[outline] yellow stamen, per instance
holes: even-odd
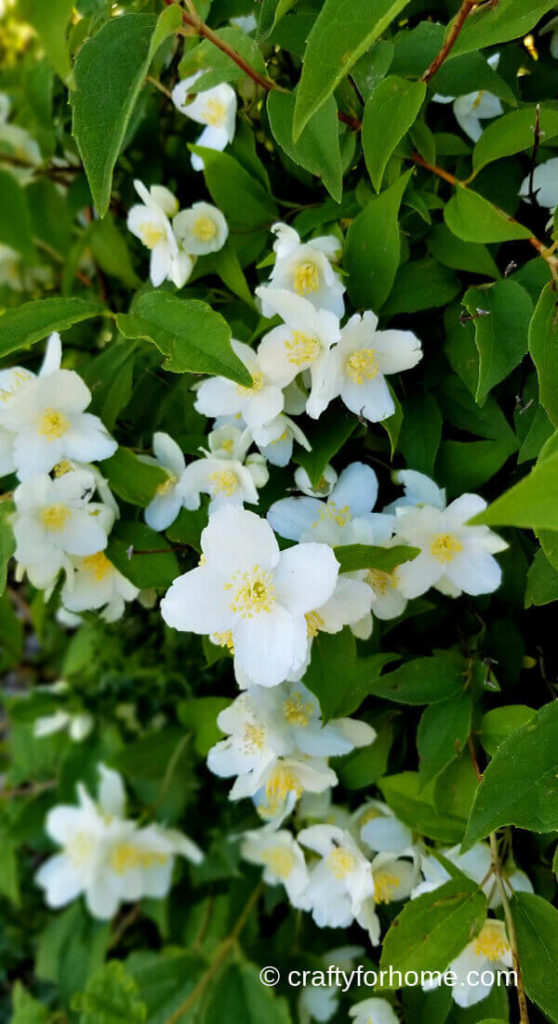
[[[302,332],[294,329],[291,334],[291,340],[285,342],[285,347],[288,354],[288,361],[297,366],[301,366],[314,361],[320,351],[320,344],[317,339]]]
[[[204,242],[210,242],[217,236],[217,227],[214,221],[209,218],[210,217],[200,216],[194,223],[192,229],[192,233],[197,240]]]
[[[376,353],[374,349],[361,349],[350,354],[346,359],[345,368],[347,376],[356,384],[361,385],[366,381],[374,379],[379,372],[379,366],[376,357]]]
[[[345,847],[338,847],[333,850],[327,859],[327,864],[335,878],[339,880],[344,879],[347,875],[353,871],[356,865],[356,861],[353,855]]]
[[[232,601],[229,606],[230,610],[244,618],[251,618],[255,615],[263,613],[270,613],[275,603],[273,578],[272,574],[256,565],[250,570],[235,573],[230,582],[225,585],[225,589],[233,589]]]
[[[292,852],[284,847],[280,846],[268,848],[262,855],[262,860],[271,870],[276,876],[282,879],[286,879],[290,875],[295,864],[295,858]]]
[[[225,439],[222,443],[221,448],[229,454],[232,454],[234,447],[234,443],[233,439]]]
[[[238,394],[244,394],[257,393],[263,388],[263,374],[257,370],[255,373],[252,373],[252,385],[249,387],[237,384],[236,387]]]
[[[324,624],[324,621],[317,611],[312,611],[304,615],[307,623],[307,635],[309,638],[313,638],[317,636],[320,629]]]
[[[383,595],[385,595],[389,589],[397,587],[397,581],[396,570],[390,573],[375,569],[372,569],[367,572],[366,581],[373,590]]]
[[[139,232],[141,240],[146,247],[151,250],[155,248],[157,244],[165,239],[165,231],[159,224],[151,222],[143,222],[139,228]]]
[[[168,854],[154,851],[143,850],[131,844],[123,842],[117,845],[111,853],[110,860],[110,865],[115,872],[121,875],[130,870],[138,868],[148,868],[156,864],[163,865],[168,861]]]
[[[229,630],[224,632],[217,632],[210,635],[211,642],[219,646],[226,647],[234,653],[234,644],[232,632],[233,631]]]
[[[158,485],[156,489],[156,495],[165,495],[175,486],[178,481],[178,477],[172,473],[168,473],[167,479]]]
[[[501,928],[495,923],[491,922],[487,922],[475,940],[474,951],[479,956],[483,956],[492,963],[501,960],[504,956],[510,952],[510,946]]]
[[[430,549],[431,553],[440,563],[445,564],[451,561],[455,555],[459,553],[464,547],[457,538],[450,534],[440,534],[433,537],[430,543]]]
[[[221,127],[226,116],[226,107],[223,102],[215,98],[211,98],[206,103],[203,109],[202,117],[206,124],[216,127]]]
[[[319,290],[320,284],[320,279],[319,272],[315,265],[309,261],[305,261],[297,266],[294,276],[294,289],[297,294],[303,296]]]
[[[258,751],[263,749],[265,745],[266,735],[266,731],[264,727],[249,723],[244,727],[243,742],[243,746],[246,751],[253,752]]]
[[[348,506],[338,508],[333,501],[328,501],[323,507],[320,516],[320,521],[331,520],[339,526],[344,526],[350,521],[351,517],[350,511]]]
[[[300,692],[293,692],[290,698],[285,701],[283,705],[283,713],[285,718],[291,725],[304,727],[308,725],[313,713],[313,707],[311,703],[307,702],[305,703]]]
[[[66,433],[71,425],[69,419],[62,413],[54,409],[46,409],[42,415],[38,425],[38,430],[40,435],[50,440],[58,439]]]
[[[303,788],[298,778],[292,769],[291,769],[280,764],[269,777],[266,783],[265,789],[265,793],[269,809],[273,812],[288,796],[293,791],[298,798],[302,794]]]
[[[212,473],[209,478],[213,494],[216,495],[220,493],[230,496],[236,491],[238,484],[238,479],[236,474],[231,470],[225,470]]]
[[[381,871],[374,872],[374,899],[375,903],[390,903],[394,898],[397,889],[400,885],[400,881],[397,876],[385,871]]]
[[[56,503],[46,507],[41,511],[40,516],[41,522],[46,529],[52,531],[58,531],[62,530],[71,514],[71,510],[66,506],[60,503]]]
[[[114,571],[114,567],[102,550],[94,554],[83,558],[81,564],[82,568],[87,572],[93,575],[94,579],[98,582],[102,580],[108,575]]]
[[[69,472],[73,471],[72,463],[68,460],[62,460],[61,462],[55,465],[53,471],[56,478],[60,477],[67,474]]]

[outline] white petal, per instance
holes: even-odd
[[[279,559],[279,547],[269,523],[252,512],[240,508],[224,507],[215,512],[210,518],[209,523],[202,533],[201,545],[208,564],[218,568],[226,577],[237,571],[250,569],[257,565],[265,570],[274,569]]]
[[[294,615],[302,615],[320,607],[332,596],[337,580],[339,564],[330,547],[324,544],[312,543],[302,543],[281,552],[274,579],[276,599]]]
[[[222,574],[207,565],[202,565],[179,577],[174,581],[161,602],[161,613],[166,624],[181,631],[190,631],[201,634],[227,631],[231,626],[234,616],[230,609],[230,594],[225,588],[225,580]]]

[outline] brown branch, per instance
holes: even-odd
[[[468,17],[478,6],[479,0],[463,0],[440,50],[428,68],[421,76],[420,80],[427,84],[437,72],[448,57]]]

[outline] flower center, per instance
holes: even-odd
[[[156,494],[161,496],[166,494],[176,485],[178,481],[178,477],[173,473],[169,473],[166,480],[159,484],[156,489]]]
[[[243,746],[246,751],[251,752],[262,750],[265,745],[266,735],[266,731],[264,727],[249,722],[245,727],[243,735]]]
[[[203,110],[202,117],[207,124],[216,127],[221,127],[226,115],[226,107],[223,102],[215,98],[212,98],[207,101]]]
[[[333,850],[327,859],[327,865],[336,879],[340,880],[344,878],[353,871],[356,865],[356,861],[353,855],[345,847],[338,847]]]
[[[164,865],[168,860],[168,855],[160,852],[150,851],[143,850],[129,843],[120,843],[112,850],[109,862],[112,869],[118,874],[123,875],[128,871],[137,868],[149,868],[155,864]]]
[[[217,632],[210,635],[211,642],[222,647],[226,647],[234,653],[234,642],[232,632],[233,631],[229,630],[224,632]]]
[[[328,501],[323,507],[318,522],[330,519],[340,527],[344,526],[350,521],[351,517],[350,511],[348,506],[338,508],[333,501]]]
[[[320,629],[323,625],[324,621],[317,611],[312,611],[304,615],[307,623],[307,634],[308,638],[313,638],[317,636]]]
[[[486,923],[475,941],[474,950],[477,956],[483,956],[491,962],[495,962],[500,960],[510,951],[510,946],[501,929],[491,923]]]
[[[234,442],[232,438],[224,439],[221,446],[223,450],[229,454],[232,454],[234,449]]]
[[[49,441],[59,438],[65,434],[70,427],[70,420],[62,413],[53,409],[46,409],[40,419],[38,429],[40,435],[46,437]]]
[[[212,473],[209,478],[212,490],[214,495],[223,494],[227,496],[231,496],[237,488],[238,483],[238,479],[235,473],[231,470],[225,470]]]
[[[473,103],[473,108],[472,106],[473,111],[477,109],[480,105],[482,101],[484,90],[480,90],[477,94],[477,95]]]
[[[151,250],[155,248],[158,243],[165,239],[165,231],[159,224],[152,222],[145,222],[140,225],[139,231],[141,240],[145,246]]]
[[[350,354],[347,358],[345,366],[347,376],[356,384],[361,385],[367,380],[371,380],[375,378],[379,372],[379,366],[376,357],[376,353],[374,349],[361,349]]]
[[[271,870],[277,877],[284,879],[290,875],[295,864],[295,858],[291,851],[281,846],[269,847],[262,855],[262,860]]]
[[[307,726],[313,715],[313,707],[311,703],[307,702],[305,703],[300,692],[294,692],[289,699],[286,700],[283,705],[283,713],[286,720],[290,725],[303,727]]]
[[[63,529],[67,520],[71,514],[71,510],[65,505],[60,503],[57,503],[44,507],[40,514],[40,518],[41,522],[46,529],[52,531],[59,531]]]
[[[79,867],[87,863],[93,852],[95,844],[90,833],[86,832],[78,832],[71,840],[67,848],[68,855],[73,865]]]
[[[238,393],[247,395],[259,392],[263,386],[263,373],[257,371],[252,374],[252,385],[248,387],[241,385],[236,385],[237,391]]]
[[[302,296],[317,291],[320,286],[320,279],[318,270],[314,264],[309,261],[305,261],[297,266],[294,276],[294,288],[297,294]]]
[[[74,468],[69,460],[63,460],[56,464],[53,469],[54,476],[57,478],[67,474],[69,472],[73,471]]]
[[[81,565],[84,570],[92,575],[96,581],[101,581],[113,571],[113,566],[102,550],[97,553],[87,556],[82,559]]]
[[[400,884],[400,881],[396,875],[391,874],[387,871],[379,871],[374,873],[374,899],[375,903],[390,903],[393,899]]]
[[[367,572],[366,581],[373,590],[383,595],[391,588],[397,587],[397,582],[395,570],[391,573],[389,573],[376,569],[372,569]]]
[[[281,802],[285,801],[289,794],[293,792],[299,797],[303,790],[301,783],[294,771],[287,767],[280,765],[270,775],[266,783],[265,790],[266,797],[271,811],[273,811]]]
[[[230,610],[244,618],[249,618],[262,613],[270,613],[275,603],[273,577],[271,572],[262,569],[257,565],[250,570],[235,573],[230,582],[225,585],[225,589],[233,589],[232,601],[229,606]]]
[[[319,353],[320,349],[320,344],[317,339],[302,332],[294,329],[291,334],[291,339],[284,344],[288,354],[288,361],[293,364],[299,366],[304,364],[313,362]]]
[[[217,234],[217,227],[214,221],[208,217],[202,216],[195,221],[192,228],[192,232],[195,238],[203,242],[208,242],[213,240]]]
[[[433,557],[441,563],[445,564],[451,561],[455,555],[461,551],[463,547],[459,540],[450,534],[437,534],[430,542],[430,550]]]

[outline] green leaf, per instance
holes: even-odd
[[[186,52],[178,67],[181,80],[203,71],[192,87],[192,93],[208,90],[223,82],[237,82],[245,76],[245,71],[211,40],[203,39],[199,44]],[[241,56],[251,68],[261,75],[266,76],[266,66],[261,52],[256,42],[240,28],[233,24],[217,30],[216,37]]]
[[[487,509],[470,521],[474,524],[507,525],[543,530],[558,531],[558,453],[538,462],[525,478],[489,505]]]
[[[122,500],[141,507],[146,507],[154,497],[159,486],[165,483],[168,478],[167,472],[157,465],[144,462],[129,449],[120,446],[113,456],[103,462],[103,474],[106,478],[110,487]]]
[[[334,455],[341,449],[358,425],[355,417],[336,410],[330,410],[321,416],[318,425],[312,424],[306,435],[311,446],[311,451],[300,449],[293,454],[293,461],[304,468],[307,472],[313,487],[317,486],[326,466]]]
[[[0,503],[0,596],[4,594],[7,580],[7,568],[16,546],[12,528],[10,524],[9,519],[15,508],[13,502],[5,500]]]
[[[456,57],[460,54],[467,53],[522,37],[530,31],[544,14],[556,7],[552,0],[501,0],[496,7],[490,5],[475,12],[474,17],[469,18],[463,28],[449,57]]]
[[[109,345],[89,363],[80,369],[80,374],[92,392],[92,402],[88,411],[99,415],[108,430],[113,430],[119,413],[126,406],[132,395],[134,366],[138,347],[136,343],[121,339]]]
[[[363,117],[361,138],[366,165],[376,192],[380,191],[386,166],[390,157],[403,137],[415,122],[426,95],[426,84],[422,82],[412,82],[391,74],[380,82],[366,103]]]
[[[475,173],[491,162],[525,150],[532,150],[534,143],[534,132],[536,121],[536,107],[529,106],[500,117],[494,122],[487,125],[473,151],[473,166]],[[539,125],[545,144],[558,134],[558,110],[540,105]]]
[[[471,849],[474,844],[499,827],[512,824],[535,832],[545,832],[558,829],[558,700],[554,700],[535,714],[530,721],[518,728],[499,746],[485,771],[474,801],[463,844],[463,851]]]
[[[1,331],[0,344],[0,356],[4,356],[27,347],[44,338],[52,332],[62,331],[76,323],[103,314],[103,308],[99,303],[79,298],[49,298],[27,303],[4,313],[0,318]]]
[[[298,140],[293,142],[292,124],[296,97],[294,93],[272,91],[268,93],[267,108],[271,129],[276,142],[294,162],[321,179],[325,187],[335,201],[340,202],[342,198],[342,171],[340,151],[337,112],[337,105],[333,97],[329,98],[307,123]]]
[[[304,56],[302,75],[297,92],[294,123],[294,134],[297,139],[312,116],[326,100],[360,57],[385,30],[410,0],[325,0],[308,38]]]
[[[463,694],[445,701],[430,705],[422,714],[417,731],[417,748],[419,756],[419,776],[423,786],[440,774],[463,749],[470,733],[472,714],[472,700],[468,694]]]
[[[347,237],[344,265],[349,275],[347,285],[352,304],[361,309],[380,309],[391,291],[400,259],[400,240],[398,216],[403,194],[413,172],[409,170],[379,196],[371,200],[350,225]]]
[[[13,1013],[9,1024],[47,1024],[51,1015],[47,1007],[40,1003],[27,992],[20,981],[16,980],[12,993],[12,999]]]
[[[558,311],[555,284],[549,281],[541,292],[529,328],[529,351],[536,368],[539,387],[539,399],[553,425],[558,427]]]
[[[454,235],[445,224],[436,224],[426,239],[427,246],[432,255],[442,264],[456,270],[463,270],[478,274],[483,274],[492,278],[500,278],[500,273],[496,264],[488,249],[484,246],[473,242],[466,242]]]
[[[434,463],[440,443],[442,427],[442,417],[436,400],[429,394],[409,396],[406,401],[404,418],[399,439],[399,446],[407,464],[416,470],[430,476],[434,474]]]
[[[535,714],[534,709],[521,704],[495,708],[485,714],[481,720],[480,729],[480,739],[483,747],[491,757],[495,755],[497,749],[512,733],[532,719]]]
[[[179,566],[176,557],[172,551],[167,550],[168,546],[165,540],[161,535],[142,523],[117,521],[111,533],[106,552],[107,556],[121,573],[140,589],[159,588],[167,588],[180,573]]]
[[[130,288],[137,288],[140,282],[133,267],[127,242],[124,237],[111,214],[107,214],[103,220],[94,220],[90,226],[88,240],[94,258],[104,272],[119,279]]]
[[[272,989],[262,984],[258,969],[252,964],[241,960],[226,967],[213,983],[201,1014],[200,1024],[213,1024],[217,1021],[228,1019],[234,1020],[235,1024],[255,1024],[264,1021],[268,1024],[291,1024],[291,1017],[285,997],[276,996]]]
[[[152,14],[132,14],[110,19],[94,36],[87,40],[79,52],[75,65],[75,90],[72,95],[73,117],[73,130],[99,216],[104,218],[109,206],[113,173],[135,105],[153,56],[166,37],[174,33],[181,23],[181,11],[177,4],[162,12],[158,19]]]
[[[363,749],[359,749],[344,757],[336,768],[337,773],[343,786],[350,790],[354,790],[372,786],[385,773],[393,739],[393,725],[391,711],[385,716],[381,726],[376,720],[372,723],[376,729],[377,733],[373,743]]]
[[[399,668],[379,678],[370,690],[375,696],[398,703],[414,705],[428,704],[445,701],[462,693],[464,685],[465,660],[458,654],[451,651],[427,658],[420,658],[407,662]]]
[[[58,987],[59,996],[64,1002],[68,1002],[76,991],[82,991],[90,974],[98,969],[102,964],[110,938],[110,924],[92,919],[81,902],[76,902],[51,917],[46,927],[39,937],[36,965],[36,974],[38,978],[55,983]]]
[[[484,404],[490,391],[511,373],[527,352],[527,336],[532,310],[532,304],[527,292],[513,280],[504,279],[486,288],[469,288],[462,301],[470,315],[474,316],[475,343],[479,353],[479,375],[475,399],[480,405]]]
[[[342,717],[351,714],[359,708],[364,699],[372,693],[375,684],[381,672],[386,665],[398,660],[400,655],[387,652],[383,652],[349,660],[346,669],[346,678],[342,693],[338,694],[335,712],[335,717]]]
[[[354,638],[349,629],[346,628],[335,634],[319,632],[312,644],[311,662],[304,676],[304,683],[315,695],[318,699],[324,722],[330,720],[334,715],[343,696],[343,691],[340,685],[342,679],[346,685],[355,667],[356,659],[356,647]]]
[[[148,1007],[148,1024],[166,1024],[194,989],[206,966],[202,957],[197,953],[186,952],[176,947],[168,947],[158,952],[144,950],[134,951],[126,960],[126,970],[135,978],[142,999]]]
[[[515,221],[510,216],[477,193],[459,185],[444,209],[444,217],[447,227],[459,238],[467,242],[484,243],[497,243],[521,239],[529,239],[533,233],[527,228]]]
[[[410,313],[442,306],[450,302],[460,292],[460,283],[453,273],[432,259],[407,261],[398,268],[388,300],[382,307],[382,315],[392,316],[398,313]]]
[[[486,919],[487,909],[486,898],[475,882],[464,877],[450,880],[434,891],[422,895],[408,903],[392,924],[384,939],[380,965],[380,969],[399,971],[403,974],[408,971],[434,971],[443,972],[449,964],[480,931]],[[399,987],[394,977],[394,988]]]
[[[558,572],[548,560],[543,550],[538,550],[529,570],[525,595],[525,607],[545,605],[558,599]]]
[[[558,1021],[558,910],[540,896],[530,893],[515,893],[512,902],[512,912],[516,933],[518,954],[525,990],[530,1000],[541,1009],[554,1024]]]
[[[216,720],[219,713],[231,703],[227,698],[208,696],[182,702],[178,706],[177,711],[180,722],[188,729],[194,731],[194,748],[201,757],[206,757],[211,747],[224,737],[218,726]],[[222,647],[217,649],[222,651]]]
[[[110,960],[91,976],[84,992],[76,994],[72,1001],[72,1008],[80,1013],[79,1024],[143,1024],[146,1020],[146,1006],[138,996],[138,987],[132,976],[128,973],[120,960]]]
[[[38,35],[47,57],[54,69],[62,79],[67,79],[71,70],[66,32],[72,11],[74,7],[75,0],[48,0],[48,4],[42,0],[20,0],[20,4],[24,18],[32,24]]]
[[[32,224],[26,195],[24,190],[12,173],[0,168],[0,242],[14,249],[30,262],[34,259],[35,252],[32,240]]]
[[[164,291],[153,291],[141,295],[135,304],[133,315],[119,315],[117,321],[119,328],[125,336],[131,338],[142,337],[154,343],[165,356],[164,369],[174,373],[206,373],[225,376],[244,386],[250,386],[252,382],[250,374],[230,346],[231,330],[224,318],[201,300],[184,300]]]
[[[260,12],[257,31],[257,36],[258,40],[266,39],[270,34],[277,23],[295,4],[298,0],[263,0]]]
[[[340,564],[340,572],[351,572],[361,569],[374,569],[390,574],[396,567],[404,562],[412,560],[420,553],[420,549],[402,545],[397,545],[390,548],[386,548],[373,545],[354,544],[334,548],[335,555]]]

